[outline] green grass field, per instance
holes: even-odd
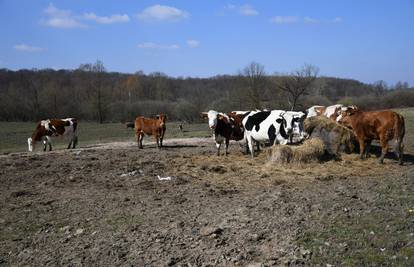
[[[130,128],[126,128],[120,123],[108,123],[100,124],[93,122],[86,122],[80,121],[78,127],[79,147],[100,143],[119,141],[135,141],[135,137],[134,130]],[[27,150],[27,138],[30,137],[35,128],[36,124],[32,122],[0,122],[0,153],[22,152]],[[172,138],[203,137],[210,136],[210,132],[206,123],[185,124],[183,133],[178,129],[178,123],[172,122],[167,122],[167,129],[165,139]],[[66,148],[68,141],[63,138],[53,138],[53,149],[61,149]],[[150,137],[145,137],[144,142],[151,140],[152,141]],[[36,149],[37,150],[41,149],[40,143],[38,143]]]
[[[100,124],[93,122],[86,122],[80,121],[78,130],[79,142],[80,147],[92,144],[119,141],[135,141],[134,130],[130,128],[126,129],[121,123],[108,123]],[[27,151],[27,139],[31,134],[34,129],[36,124],[32,122],[0,122],[0,153],[20,152]],[[204,123],[184,124],[184,132],[179,132],[178,123],[172,122],[167,122],[167,129],[165,139],[172,138],[205,137],[211,135],[206,122]],[[409,151],[414,152],[414,108],[408,108],[406,109],[395,110],[405,117],[406,129],[406,135],[404,139],[405,151]],[[67,141],[61,138],[54,138],[53,143],[55,149],[64,149],[67,145]],[[151,138],[145,137],[144,142],[148,141]]]

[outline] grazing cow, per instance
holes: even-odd
[[[296,135],[297,139],[295,142],[299,142],[306,138],[306,134],[303,130],[303,122],[306,117],[306,113],[300,112],[277,110],[270,111],[254,111],[245,115],[242,122],[245,129],[245,134],[252,157],[254,156],[253,141],[262,142],[268,142],[272,145],[276,143],[284,144],[293,143],[293,136]]]
[[[157,115],[155,119],[151,118],[147,118],[140,116],[135,119],[134,127],[136,132],[137,142],[140,149],[143,149],[142,141],[145,133],[147,135],[152,135],[156,141],[158,148],[162,147],[163,140],[166,129],[166,115],[162,114]],[[131,128],[130,122],[126,126]]]
[[[220,149],[223,142],[225,142],[225,155],[229,154],[228,153],[228,148],[230,140],[238,141],[244,139],[244,130],[242,124],[242,116],[234,113],[225,114],[213,110],[209,110],[211,111],[201,113],[202,117],[208,119],[209,128],[213,130],[213,136],[216,143],[217,151],[217,155],[220,156]]]
[[[341,104],[336,104],[327,107],[323,106],[312,106],[311,108],[307,109],[308,115],[307,113],[307,118],[317,116],[324,116],[331,119],[335,121],[338,121],[338,117],[340,120],[341,112],[347,111],[349,109],[354,109],[357,107],[355,106],[348,106],[348,107]]]
[[[383,163],[384,157],[388,150],[388,142],[392,140],[394,142],[393,147],[394,152],[399,160],[399,164],[403,165],[403,144],[402,144],[405,132],[405,124],[403,116],[391,110],[363,112],[358,109],[353,108],[341,113],[341,118],[338,122],[352,129],[359,143],[360,149],[360,157],[361,159],[369,155],[369,150],[372,140],[379,140],[382,150],[380,158],[378,159],[379,163]]]
[[[28,138],[28,150],[33,151],[35,147],[36,142],[42,141],[44,146],[43,150],[46,151],[47,146],[49,146],[49,151],[53,150],[52,149],[52,143],[51,136],[67,136],[69,139],[69,143],[67,149],[74,148],[76,147],[78,139],[77,134],[77,119],[73,118],[67,118],[65,119],[53,119],[43,120],[38,123],[35,130],[32,134],[32,136]]]

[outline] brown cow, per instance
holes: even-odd
[[[50,152],[52,149],[52,143],[51,136],[67,136],[70,140],[67,148],[75,148],[77,143],[77,119],[73,118],[68,118],[66,119],[53,119],[43,120],[38,123],[35,130],[30,138],[28,138],[28,147],[29,151],[33,151],[36,143],[42,141],[44,146],[44,150],[45,152],[48,145]]]
[[[403,116],[391,110],[363,112],[358,109],[349,109],[349,110],[342,112],[339,122],[352,129],[359,143],[360,149],[360,158],[368,157],[370,145],[372,140],[379,140],[382,150],[381,155],[379,159],[379,163],[383,163],[384,157],[388,150],[388,142],[393,140],[394,144],[394,152],[399,159],[399,164],[403,165],[403,144],[402,144],[405,132],[405,124]]]
[[[138,146],[142,149],[143,148],[142,143],[143,138],[145,133],[147,135],[152,135],[156,141],[158,148],[162,147],[163,140],[166,129],[166,115],[162,114],[157,115],[155,119],[142,117],[142,116],[136,118],[135,121],[134,126],[136,134]],[[127,126],[128,128],[128,123]]]

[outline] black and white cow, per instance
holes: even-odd
[[[252,157],[254,156],[253,141],[262,142],[270,142],[271,145],[276,144],[285,144],[299,142],[306,138],[306,134],[303,129],[303,122],[306,117],[305,112],[300,112],[277,110],[270,111],[253,111],[245,115],[245,116],[242,122],[245,129],[245,135]]]

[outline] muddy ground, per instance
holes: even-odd
[[[363,161],[357,160],[357,155],[344,155],[342,160],[302,165],[276,165],[268,162],[268,154],[262,153],[254,159],[242,154],[238,143],[231,144],[230,156],[216,157],[212,139],[181,139],[167,142],[163,149],[157,150],[154,145],[146,145],[141,151],[132,143],[115,143],[69,151],[63,150],[44,153],[19,153],[0,156],[0,265],[13,266],[287,266],[414,266],[414,159],[408,154],[405,166],[399,166],[393,158],[386,159],[384,165],[378,165],[373,157]]]

